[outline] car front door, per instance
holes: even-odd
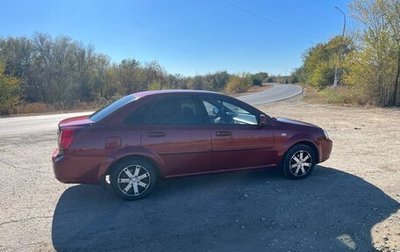
[[[267,125],[263,126],[259,126],[258,119],[260,115],[256,110],[245,104],[234,99],[228,99],[224,96],[217,96],[203,97],[202,102],[207,112],[210,123],[210,131],[212,142],[212,166],[215,171],[221,170],[229,170],[262,167],[265,167],[271,164],[273,152],[273,130]]]

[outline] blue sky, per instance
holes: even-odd
[[[158,61],[169,73],[176,74],[190,75],[210,73],[221,70],[226,70],[232,73],[236,73],[265,71],[271,74],[288,74],[301,65],[303,52],[315,43],[326,41],[330,38],[342,33],[343,15],[333,7],[337,6],[347,14],[348,20],[347,27],[350,32],[354,25],[350,17],[348,7],[349,0],[256,0],[252,1],[228,0],[208,0],[194,1],[172,0],[120,0],[106,1],[96,0],[42,1],[0,0],[0,36],[31,36],[36,32],[43,32],[54,36],[65,35],[85,44],[92,44],[96,51],[108,55],[114,63],[126,58],[135,58],[141,62]]]

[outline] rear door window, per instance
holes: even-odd
[[[207,118],[204,117],[200,106],[196,99],[192,97],[170,97],[151,102],[138,109],[134,112],[125,120],[127,124],[134,125],[198,125],[207,123]]]

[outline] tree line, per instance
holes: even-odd
[[[337,101],[344,102],[366,104],[373,104],[381,106],[400,106],[400,92],[399,88],[400,76],[400,0],[353,0],[349,5],[352,16],[361,24],[362,29],[349,36],[343,37],[337,36],[324,43],[319,43],[306,51],[303,57],[303,65],[292,74],[292,78],[297,78],[300,82],[312,85],[334,96]],[[336,89],[331,89],[334,79],[335,66],[339,68],[339,82],[342,88]]]
[[[160,89],[200,89],[232,93],[246,91],[251,85],[260,85],[270,77],[264,71],[256,74],[231,74],[226,71],[220,71],[213,73],[188,77],[178,74],[173,75],[166,72],[162,66],[157,62],[142,63],[132,58],[123,60],[118,63],[112,63],[107,55],[96,52],[92,46],[83,44],[65,36],[59,36],[54,38],[49,35],[37,32],[32,38],[24,37],[14,37],[0,38],[0,114],[6,114],[15,112],[15,107],[25,104],[42,104],[51,105],[60,108],[72,108],[81,103],[105,103],[124,95],[140,91]]]

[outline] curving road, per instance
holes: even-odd
[[[299,85],[289,84],[271,84],[274,86],[263,91],[247,95],[245,95],[237,97],[239,99],[247,103],[254,105],[259,105],[288,99],[290,98],[301,94],[303,90],[302,89]]]
[[[65,118],[93,113],[91,112],[81,112],[77,113],[70,113],[46,115],[4,118],[0,118],[0,137],[23,134],[32,134],[40,132],[53,130],[56,132],[58,122]],[[274,102],[281,100],[287,99],[302,93],[302,89],[300,86],[291,84],[272,84],[274,86],[263,91],[247,95],[236,97],[239,99],[253,105],[257,105]]]

